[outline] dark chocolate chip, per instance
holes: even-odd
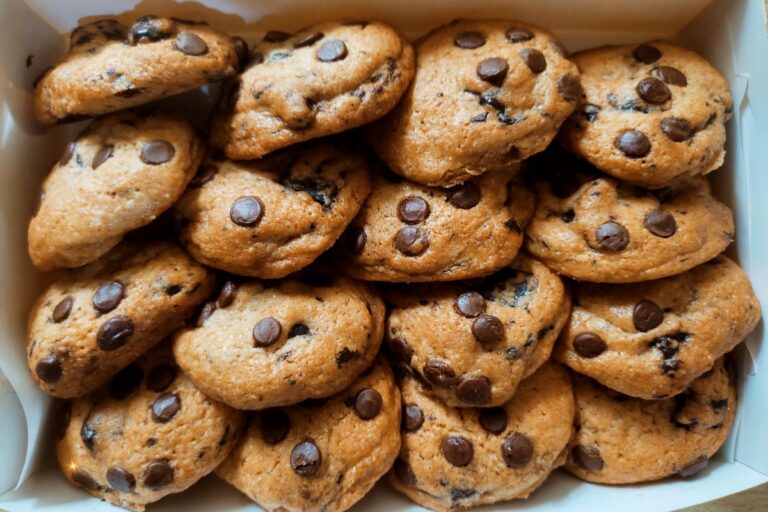
[[[676,232],[676,222],[674,216],[668,211],[660,209],[657,209],[650,212],[645,216],[644,223],[645,227],[653,234],[659,237],[666,238],[673,236]]]
[[[655,71],[657,76],[665,83],[671,85],[683,87],[687,86],[687,78],[682,72],[675,68],[670,66],[659,66]]]
[[[279,340],[282,330],[281,324],[274,317],[267,317],[260,320],[253,328],[253,337],[255,341],[255,346],[260,346],[265,347],[273,344]]]
[[[316,54],[319,61],[326,62],[331,62],[344,59],[348,53],[347,48],[344,42],[338,39],[331,39],[326,41],[317,49]]]
[[[217,309],[215,301],[210,301],[205,303],[201,309],[195,324],[197,328],[198,327],[202,327],[206,321],[214,312]]]
[[[694,135],[695,131],[690,122],[682,118],[669,117],[662,120],[660,126],[665,135],[671,140],[675,142],[682,142],[688,140]]]
[[[466,317],[471,318],[477,317],[485,311],[486,306],[486,302],[484,298],[480,293],[472,291],[473,292],[466,292],[458,296],[455,306],[459,313]]]
[[[708,464],[708,457],[704,455],[698,457],[693,461],[684,467],[679,470],[678,473],[681,477],[689,477],[694,475],[705,469]]]
[[[490,315],[482,315],[473,322],[471,329],[475,339],[484,345],[492,345],[504,340],[505,336],[504,324],[497,317]]]
[[[88,490],[98,490],[100,487],[98,483],[85,471],[83,469],[77,468],[72,474],[72,480],[78,485]]]
[[[134,45],[141,42],[157,42],[169,38],[171,34],[166,30],[157,22],[155,17],[141,17],[133,24],[129,30],[128,37],[130,44]]]
[[[356,414],[363,420],[370,420],[376,417],[379,413],[383,405],[383,399],[379,392],[373,389],[366,389],[359,392],[356,397],[354,406]]]
[[[662,323],[664,314],[662,310],[657,304],[652,301],[644,299],[638,302],[633,309],[633,324],[638,331],[645,332],[649,331],[656,327]]]
[[[271,43],[282,42],[286,40],[291,37],[291,34],[283,31],[270,30],[266,34],[263,39],[263,41]]]
[[[309,327],[302,323],[297,323],[292,326],[289,331],[287,335],[287,339],[294,338],[292,337],[302,336],[306,335],[310,333]]]
[[[573,347],[576,353],[583,357],[590,358],[597,357],[605,351],[607,347],[605,342],[599,335],[589,332],[582,332],[573,339]]]
[[[467,466],[472,460],[474,453],[472,442],[463,436],[448,436],[441,441],[440,448],[441,452],[447,461],[453,465],[459,467]]]
[[[499,87],[503,82],[508,72],[508,65],[507,60],[497,57],[483,59],[476,67],[476,72],[479,78],[484,81],[492,84]]]
[[[422,222],[428,218],[430,214],[430,207],[426,200],[420,197],[413,196],[404,199],[399,203],[397,211],[398,218],[403,222],[409,224],[416,224]]]
[[[54,354],[49,354],[38,361],[35,367],[35,373],[42,381],[48,384],[52,384],[60,380],[63,372],[63,367],[58,357]]]
[[[474,116],[470,118],[470,122],[476,123],[479,122],[485,122],[487,119],[488,115],[487,111],[482,113]]]
[[[119,467],[110,467],[106,474],[107,482],[109,483],[110,487],[119,492],[130,492],[134,490],[136,482],[134,477],[131,473],[124,469]]]
[[[311,46],[325,36],[322,32],[314,32],[312,33],[308,33],[298,36],[298,38],[293,44],[293,48],[300,48],[304,47]]]
[[[89,424],[87,418],[81,426],[80,432],[80,436],[83,443],[87,449],[92,450],[94,449],[95,442],[97,434],[96,429]]]
[[[448,189],[447,201],[453,206],[460,209],[471,209],[479,203],[481,199],[481,190],[474,182],[467,182],[465,183]]]
[[[350,361],[359,357],[360,356],[359,352],[351,350],[344,346],[343,350],[337,353],[336,356],[337,367],[340,368],[345,364]]]
[[[415,475],[412,470],[410,466],[407,462],[400,458],[395,461],[393,468],[396,478],[405,485],[411,486],[415,485],[417,481]]]
[[[486,42],[485,36],[481,32],[475,31],[469,31],[463,32],[455,36],[454,41],[454,46],[464,49],[474,49],[483,46]]]
[[[67,319],[71,311],[75,299],[71,296],[66,296],[56,305],[53,311],[52,315],[52,319],[54,323],[59,323]]]
[[[124,315],[116,315],[102,324],[97,334],[97,342],[101,350],[106,351],[113,351],[119,349],[129,342],[134,332],[134,323],[130,318]]]
[[[424,415],[421,409],[418,405],[412,403],[410,404],[406,404],[403,410],[403,424],[405,431],[410,432],[418,431],[424,423]]]
[[[286,438],[291,426],[290,416],[282,408],[274,408],[261,412],[260,417],[260,433],[262,438],[267,444],[272,445],[279,443]]]
[[[395,237],[395,248],[401,253],[407,256],[418,256],[424,253],[429,248],[429,242],[427,232],[417,227],[408,226],[399,230]]]
[[[175,47],[180,51],[186,55],[195,56],[205,55],[208,51],[208,47],[204,40],[199,36],[190,32],[182,32],[177,35],[175,42]]]
[[[252,227],[257,225],[263,217],[264,211],[264,206],[262,202],[259,198],[251,196],[244,196],[237,199],[232,205],[230,211],[230,218],[237,225],[245,227]]]
[[[665,103],[667,101],[671,98],[671,93],[668,87],[660,79],[649,77],[641,80],[637,85],[636,89],[640,97],[648,103],[659,104]]]
[[[176,378],[178,371],[177,367],[175,365],[167,364],[162,364],[157,366],[156,366],[149,372],[146,383],[147,390],[148,389],[155,392],[161,392],[167,389],[173,382]]]
[[[112,379],[110,386],[110,395],[117,400],[122,400],[126,398],[139,388],[143,379],[144,373],[140,366],[136,364],[130,364],[117,373]]]
[[[641,158],[647,156],[651,150],[651,144],[649,138],[642,132],[633,130],[631,131],[625,131],[615,139],[614,143],[615,147],[621,151],[626,156],[630,158]]]
[[[111,281],[103,284],[97,289],[92,298],[92,303],[94,308],[101,313],[106,313],[115,309],[123,299],[125,290],[123,284],[118,281]]]
[[[518,53],[520,57],[534,74],[539,74],[545,70],[547,65],[545,57],[540,51],[529,48],[525,48]]]
[[[604,465],[604,462],[597,447],[577,445],[572,448],[572,456],[574,460],[579,466],[587,471],[598,471],[602,469]]]
[[[487,377],[480,375],[470,375],[461,377],[456,387],[456,396],[463,402],[470,405],[482,405],[487,403],[491,397],[491,382]]]
[[[345,236],[345,244],[348,251],[353,254],[361,254],[365,247],[367,240],[367,235],[363,227],[355,226],[348,230]]]
[[[522,434],[516,433],[506,437],[502,445],[502,457],[508,467],[523,468],[532,460],[534,453],[534,447],[528,437]]]
[[[648,45],[640,45],[634,49],[633,54],[632,54],[635,60],[642,63],[649,64],[654,62],[658,60],[661,56],[661,52],[656,48],[652,46]]]
[[[513,43],[517,43],[524,42],[531,40],[534,36],[530,31],[523,29],[508,29],[505,33],[507,40]]]
[[[172,483],[174,478],[174,471],[169,461],[162,459],[152,461],[143,467],[142,476],[143,485],[148,488],[154,490],[162,488]]]
[[[91,167],[95,170],[113,155],[114,145],[104,145],[97,151],[92,160]]]
[[[453,386],[456,382],[456,376],[455,372],[448,363],[443,360],[435,358],[429,358],[423,368],[423,373],[427,380],[436,386],[445,388]]]
[[[571,74],[567,74],[560,77],[557,82],[558,90],[562,98],[568,101],[574,101],[579,99],[583,96],[584,92],[579,78]]]
[[[174,145],[164,140],[153,140],[144,144],[141,151],[141,158],[143,162],[152,165],[159,165],[167,162],[171,160],[175,153]]]
[[[153,420],[158,423],[166,423],[172,420],[181,408],[181,399],[176,393],[163,393],[155,399],[151,407],[151,415]]]
[[[309,477],[315,475],[320,469],[322,462],[322,456],[318,447],[312,439],[306,439],[295,446],[292,450],[290,457],[291,467],[296,474],[303,477]]]
[[[212,180],[215,175],[218,171],[218,169],[215,165],[209,164],[202,164],[199,169],[197,173],[194,178],[190,181],[190,187],[195,188],[201,187],[205,184]]]
[[[497,435],[502,433],[507,428],[508,420],[508,416],[506,410],[501,407],[494,407],[490,408],[483,408],[479,410],[479,422],[485,430]]]
[[[614,252],[622,251],[628,246],[630,237],[629,233],[623,225],[615,222],[606,222],[598,227],[595,231],[596,240],[599,246],[602,250]]]
[[[71,159],[74,153],[76,146],[76,142],[70,142],[66,147],[64,152],[61,157],[59,161],[59,166],[65,166]]]
[[[229,279],[222,287],[219,296],[217,300],[217,304],[218,308],[225,308],[232,304],[235,295],[236,287],[235,283]]]

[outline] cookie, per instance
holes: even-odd
[[[67,273],[47,288],[34,304],[29,317],[27,340],[28,363],[33,378],[40,388],[52,395],[63,398],[79,397],[93,391],[151,347],[175,330],[213,290],[214,278],[205,268],[195,262],[180,247],[167,242],[135,243],[124,242],[104,257],[79,270]]]
[[[106,114],[197,88],[207,83],[220,81],[236,73],[246,47],[241,38],[232,38],[200,22],[152,16],[142,16],[129,28],[113,20],[105,19],[79,26],[70,35],[69,50],[60,62],[48,70],[35,82],[34,107],[37,120],[47,125],[78,120],[87,117]]]
[[[232,273],[270,279],[283,277],[308,265],[333,244],[357,213],[370,190],[368,166],[361,156],[328,141],[297,146],[255,161],[210,160],[202,165],[197,177],[175,207],[175,214],[179,224],[181,241],[198,261]]]
[[[554,166],[548,177],[533,184],[536,194],[536,210],[526,230],[526,249],[558,273],[580,280],[596,282],[621,283],[651,280],[681,273],[715,257],[732,242],[734,234],[734,219],[731,210],[715,198],[705,177],[700,176],[681,181],[664,189],[652,191],[623,183],[609,176],[582,168],[577,163],[565,160]]]
[[[369,130],[370,141],[381,158],[396,172],[414,181],[434,186],[452,186],[489,171],[517,169],[517,163],[546,148],[568,116],[572,113],[583,94],[577,66],[568,60],[564,47],[549,31],[517,22],[497,20],[456,20],[426,35],[416,46],[417,72],[411,85],[396,109]]]
[[[533,193],[510,171],[498,171],[473,179],[462,185],[447,189],[428,187],[400,179],[394,174],[382,172],[374,178],[371,193],[340,243],[338,254],[342,269],[354,278],[366,280],[404,282],[447,281],[484,276],[507,266],[513,261],[523,241],[523,230],[533,212]]]
[[[384,306],[379,296],[364,284],[314,268],[281,282],[267,281],[228,282],[222,289],[217,302],[204,307],[196,327],[176,334],[174,352],[177,362],[204,393],[237,408],[255,410],[294,404],[310,398],[326,397],[340,391],[352,383],[359,374],[370,365],[377,353],[383,337]]]
[[[113,378],[110,384],[92,395],[74,400],[66,407],[56,449],[60,466],[69,480],[97,498],[130,510],[143,511],[146,505],[170,494],[181,492],[212,471],[225,459],[235,444],[244,422],[243,413],[211,400],[201,393],[174,363],[168,344],[164,343],[124,369]]]
[[[312,512],[329,511],[341,512],[350,508],[372,488],[375,482],[389,470],[400,449],[400,394],[388,365],[380,360],[372,368],[339,394],[327,399],[307,401],[291,407],[268,409],[255,414],[241,441],[215,473],[267,510]]]
[[[683,178],[707,173],[720,167],[724,162],[725,123],[730,117],[733,106],[728,84],[722,74],[696,53],[665,41],[653,41],[646,44],[597,48],[579,53],[573,58],[581,71],[585,98],[561,131],[559,141],[569,150],[585,158],[598,168],[625,181],[651,188],[662,187]]]
[[[520,381],[530,375],[548,359],[557,336],[567,320],[570,309],[570,299],[560,278],[541,263],[529,257],[520,255],[510,266],[487,278],[468,282],[414,285],[388,291],[386,298],[390,305],[385,331],[387,347],[393,358],[418,378],[429,392],[450,406],[499,406],[507,402],[514,394]]]
[[[689,477],[704,469],[711,458],[727,438],[736,414],[736,395],[732,376],[721,358],[709,372],[694,380],[686,391],[672,398],[649,401],[629,397],[608,389],[583,376],[574,376],[574,389],[577,407],[577,429],[565,469],[582,479],[591,482],[611,484],[631,484],[657,480],[674,475]]]
[[[182,193],[198,167],[205,145],[187,121],[175,115],[165,114],[142,115],[127,111],[98,119],[69,144],[43,184],[36,212],[29,224],[28,233],[29,254],[36,267],[43,270],[65,267],[79,267],[97,259],[118,244],[126,233],[149,223],[171,206]]]
[[[662,399],[682,392],[694,379],[710,370],[717,359],[734,348],[755,327],[761,316],[761,308],[748,278],[734,262],[724,256],[720,256],[683,274],[663,279],[635,284],[613,285],[584,284],[575,286],[573,298],[574,305],[570,321],[563,330],[554,352],[556,358],[578,372],[590,376],[606,386],[627,395],[645,399]]]
[[[242,73],[223,94],[212,122],[211,139],[213,145],[220,148],[232,159],[252,159],[301,141],[349,130],[377,119],[393,108],[407,87],[414,73],[413,49],[393,28],[376,21],[323,22],[292,35],[278,31],[270,31],[250,50],[250,62]]]
[[[403,430],[401,451],[387,479],[393,487],[421,506],[438,511],[461,509],[513,499],[526,498],[539,487],[551,472],[565,461],[568,442],[572,435],[575,406],[570,380],[564,369],[554,363],[547,363],[522,383],[513,398],[501,407],[479,409],[450,407],[425,392],[419,383],[407,376],[401,384],[403,403]]]

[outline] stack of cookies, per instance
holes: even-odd
[[[30,312],[27,347],[31,375],[43,391],[65,400],[57,443],[58,460],[67,479],[98,498],[134,511],[187,488],[212,471],[269,511],[342,511],[350,508],[384,476],[396,490],[433,511],[463,508],[530,496],[558,466],[589,482],[621,484],[692,475],[704,468],[728,435],[736,410],[734,376],[726,355],[755,327],[761,309],[746,275],[722,253],[734,238],[733,213],[713,196],[704,175],[722,165],[731,100],[725,79],[698,55],[663,41],[586,51],[574,56],[548,31],[513,21],[454,21],[427,34],[413,48],[396,30],[378,21],[331,21],[290,33],[270,30],[253,48],[200,22],[144,15],[130,27],[105,19],[75,29],[67,55],[35,84],[35,114],[46,125],[100,115],[68,146],[45,180],[28,231],[30,258],[41,271],[58,271]],[[223,80],[206,135],[182,116],[144,104]]]

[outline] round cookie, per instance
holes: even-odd
[[[663,279],[635,284],[613,285],[582,284],[575,287],[573,297],[574,305],[570,320],[562,332],[554,353],[556,358],[578,372],[591,377],[608,387],[630,396],[646,399],[663,399],[681,392],[696,378],[711,369],[716,360],[734,348],[755,327],[761,316],[761,308],[748,278],[734,262],[724,256],[720,256],[683,274]]]
[[[513,499],[526,498],[541,485],[551,472],[565,461],[568,443],[572,435],[575,406],[570,380],[565,370],[556,364],[547,363],[529,378],[523,381],[514,397],[501,407],[478,409],[449,407],[425,392],[419,383],[407,376],[401,383],[403,403],[403,431],[401,453],[387,479],[392,486],[418,504],[435,511],[456,510]]]
[[[385,296],[390,305],[385,331],[389,351],[396,360],[419,379],[426,389],[450,406],[499,406],[511,399],[521,380],[529,376],[548,359],[557,336],[567,320],[570,309],[570,299],[560,278],[540,262],[521,255],[507,268],[487,278],[473,282],[416,285],[393,290]]]
[[[595,282],[625,283],[656,279],[680,273],[711,259],[721,252],[732,242],[735,228],[732,211],[715,198],[705,177],[699,176],[684,180],[660,190],[651,191],[623,183],[611,177],[580,168],[576,161],[565,164],[555,162],[546,179],[534,182],[537,201],[534,215],[526,230],[526,249],[558,273],[580,280]]]
[[[249,65],[222,95],[212,122],[211,142],[232,159],[252,159],[301,141],[345,131],[373,121],[393,108],[407,87],[414,73],[413,49],[392,27],[376,21],[322,22],[293,35],[278,31],[271,31],[251,49]]]
[[[448,281],[488,275],[510,264],[517,254],[523,240],[523,229],[533,213],[533,195],[511,171],[500,171],[487,174],[450,189],[428,187],[403,180],[394,174],[383,172],[374,178],[371,192],[360,212],[343,237],[338,253],[342,269],[354,278],[366,280],[402,282]]]
[[[143,511],[146,504],[154,502],[169,494],[181,492],[212,471],[225,459],[235,444],[244,422],[243,413],[211,400],[201,393],[175,365],[168,344],[164,343],[124,369],[113,378],[109,386],[92,395],[77,399],[67,406],[57,444],[57,453],[60,466],[68,479],[96,497],[129,510]]]
[[[48,70],[36,81],[34,95],[35,115],[40,122],[48,125],[106,114],[197,88],[209,82],[219,81],[236,74],[247,47],[240,38],[232,38],[209,27],[205,23],[143,15],[130,28],[110,19],[96,21],[77,27],[70,35],[69,50],[60,62]]]
[[[104,257],[79,270],[68,273],[48,287],[34,304],[29,316],[27,339],[28,364],[33,378],[40,388],[52,395],[63,398],[79,397],[93,391],[180,325],[213,290],[214,278],[205,268],[198,264],[176,245],[167,242],[135,243],[124,242]]]
[[[518,22],[497,20],[456,20],[422,38],[416,46],[417,70],[412,84],[396,108],[369,130],[370,141],[381,158],[396,172],[414,181],[434,186],[452,186],[489,171],[516,169],[517,163],[546,148],[583,95],[577,66],[569,61],[563,45],[548,31]]]
[[[673,398],[649,401],[629,397],[608,389],[583,376],[574,375],[574,389],[577,407],[577,427],[566,469],[583,480],[609,484],[630,484],[657,480],[676,474],[687,478],[701,471],[727,438],[736,414],[736,394],[732,377],[721,357],[709,372],[696,379],[686,391]]]
[[[605,47],[581,52],[573,58],[581,70],[585,99],[560,132],[559,139],[563,146],[587,159],[598,168],[623,180],[646,187],[657,188],[686,177],[708,173],[723,164],[726,133],[724,124],[730,117],[733,106],[728,84],[723,75],[699,55],[666,41],[653,41],[642,45]]]
[[[370,190],[369,166],[361,155],[344,150],[343,145],[321,142],[294,147],[259,160],[238,162],[212,159],[202,165],[197,177],[175,207],[175,214],[179,223],[181,241],[198,261],[232,273],[270,279],[283,277],[308,265],[333,244],[357,213]]]
[[[95,260],[117,245],[126,233],[149,223],[171,206],[182,193],[198,167],[204,151],[204,144],[187,121],[175,115],[165,114],[144,115],[128,111],[98,119],[69,144],[43,184],[36,212],[29,224],[28,233],[29,254],[35,266],[43,271],[61,267],[78,267]]]
[[[344,511],[350,508],[369,491],[377,480],[389,470],[400,449],[400,394],[388,365],[382,359],[341,393],[327,399],[312,400],[290,407],[265,410],[255,414],[240,442],[216,473],[265,509],[292,512]]]
[[[174,352],[177,362],[204,393],[237,408],[255,410],[298,403],[306,399],[325,397],[344,389],[372,362],[378,351],[383,337],[384,305],[379,296],[365,284],[330,274],[317,267],[280,282],[266,281],[231,282],[224,286],[217,302],[204,307],[196,327],[177,333],[174,343]]]

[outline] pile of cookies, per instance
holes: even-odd
[[[395,489],[433,511],[463,508],[529,496],[560,466],[587,482],[626,484],[694,474],[704,468],[730,432],[736,409],[734,376],[726,356],[760,320],[760,306],[745,273],[722,253],[735,236],[732,211],[714,197],[704,175],[721,165],[732,102],[725,79],[699,55],[667,42],[595,49],[573,55],[548,31],[517,22],[457,20],[430,32],[412,47],[396,30],[378,21],[331,21],[291,33],[271,31],[252,47],[201,22],[144,15],[129,27],[105,19],[73,30],[68,54],[35,84],[35,114],[46,125],[100,115],[69,145],[46,178],[28,231],[29,255],[40,271],[59,271],[30,312],[27,346],[30,373],[42,390],[66,400],[56,448],[64,476],[99,499],[133,510],[185,489],[212,471],[269,511],[341,511],[350,508],[384,476]],[[181,116],[146,103],[223,80],[206,135]]]

